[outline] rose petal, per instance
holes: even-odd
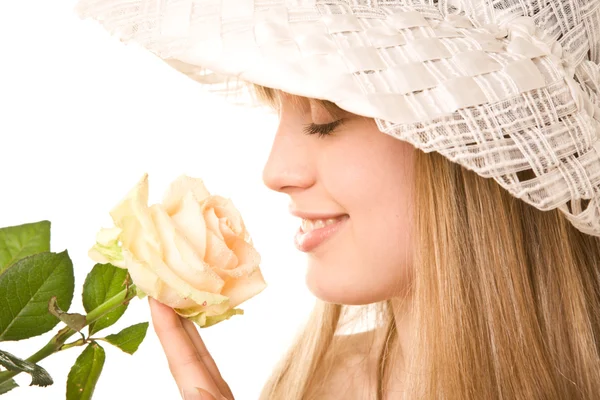
[[[261,292],[267,286],[259,267],[260,261],[260,256],[256,250],[249,244],[243,240],[238,238],[232,249],[237,255],[239,262],[238,267],[227,270],[216,270],[219,275],[227,274],[229,278],[225,278],[225,284],[220,293],[230,298],[230,307],[233,308]]]
[[[150,209],[162,246],[163,252],[163,260],[170,268],[175,273],[181,278],[198,290],[214,293],[219,293],[225,282],[209,267],[201,260],[191,247],[177,230],[171,219],[160,205],[152,205]]]
[[[219,218],[221,231],[225,236],[225,232],[232,232],[232,234],[243,239],[252,244],[252,241],[244,223],[241,215],[238,209],[236,208],[231,200],[218,196],[211,196],[210,203],[214,205],[215,213]],[[225,225],[228,228],[224,228]]]
[[[225,219],[230,229],[238,236],[242,235],[245,231],[245,228],[242,217],[240,213],[234,205],[232,201],[229,199],[224,198],[220,196],[212,196],[212,202],[214,210],[215,208],[215,213],[221,220]]]
[[[228,302],[220,304],[203,306],[202,304],[197,304],[193,306],[186,308],[177,308],[175,311],[180,315],[186,318],[195,317],[200,314],[204,314],[206,316],[216,316],[228,311],[230,308]]]
[[[181,298],[190,298],[197,304],[202,304],[207,301],[207,305],[220,304],[228,302],[228,298],[219,294],[214,294],[198,290],[182,279],[169,268],[163,261],[159,254],[154,251],[150,246],[142,248],[143,259],[148,266],[166,286],[177,292]]]
[[[116,227],[111,228],[102,228],[98,233],[96,237],[97,243],[104,246],[112,246],[118,243],[120,232],[121,234],[121,229]]]
[[[190,307],[196,304],[193,300],[183,298],[175,291],[169,288],[159,279],[158,275],[145,264],[134,259],[130,252],[124,251],[128,271],[135,285],[148,295],[171,307]]]
[[[182,201],[182,205],[176,213],[170,214],[172,219],[178,230],[182,232],[195,251],[201,259],[204,259],[206,251],[206,231],[207,229],[202,212],[201,208],[190,191],[184,197]]]
[[[109,263],[118,267],[125,268],[125,265],[121,247],[118,243],[121,230],[120,228],[115,227],[113,228],[102,228],[98,233],[96,237],[96,243],[88,252],[88,256],[95,261],[102,264]]]
[[[193,299],[185,298],[177,291],[166,285],[152,269],[148,263],[142,262],[134,259],[129,252],[129,258],[127,262],[128,270],[133,282],[145,293],[150,296],[171,307],[193,307],[196,303]]]
[[[264,290],[267,286],[261,271],[258,267],[253,273],[247,276],[227,281],[220,294],[229,296],[229,307],[233,308],[255,296]]]
[[[253,269],[258,268],[261,261],[261,257],[254,247],[240,238],[235,238],[233,244],[232,242],[231,250],[236,256],[238,263],[236,267],[227,271],[230,276],[237,276],[246,275],[252,272]]]
[[[116,227],[98,234],[96,245],[90,251],[90,256],[102,260],[116,259],[115,246],[122,245],[123,262],[140,292],[144,292],[173,308],[180,314],[193,320],[202,326],[209,326],[243,312],[233,308],[262,291],[266,286],[259,267],[260,258],[253,245],[239,212],[230,200],[219,196],[211,196],[201,180],[182,175],[171,184],[164,197],[163,205],[148,206],[148,175],[144,174],[143,178],[111,212]]]
[[[234,253],[237,260],[235,268],[239,267],[240,265],[249,263],[253,265],[258,265],[260,262],[260,256],[252,244],[243,239],[242,237],[233,235],[230,230],[224,229],[223,234],[227,248]],[[247,254],[243,254],[243,252],[247,252]]]
[[[243,310],[239,309],[230,309],[223,313],[218,315],[212,316],[206,315],[204,312],[194,317],[192,317],[189,319],[196,323],[201,327],[207,327],[211,326],[228,319],[235,315],[243,315]]]
[[[145,174],[141,181],[129,192],[125,199],[114,208],[111,212],[115,225],[122,229],[120,237],[123,249],[130,252],[133,260],[138,262],[132,266],[135,268],[142,264],[145,268],[141,269],[137,279],[143,279],[144,270],[150,270],[157,276],[157,280],[153,278],[147,278],[154,285],[149,288],[140,286],[147,294],[162,301],[160,296],[168,298],[164,303],[176,308],[174,297],[176,293],[182,299],[189,298],[199,305],[206,301],[208,305],[219,304],[229,302],[227,297],[198,290],[174,273],[162,260],[162,247],[159,240],[159,236],[147,204],[148,200],[148,185],[147,174]],[[133,281],[137,284],[136,279],[132,274]]]
[[[237,239],[239,236],[235,234],[235,233],[226,222],[228,221],[224,218],[220,219],[220,224],[219,228],[223,237],[225,242],[229,248],[233,245],[230,243],[233,237]]]
[[[239,263],[236,255],[227,245],[222,238],[219,237],[209,230],[207,233],[207,250],[204,261],[208,264],[219,274],[218,270],[224,270],[233,268]]]
[[[223,240],[223,237],[220,231],[219,222],[219,218],[216,216],[214,208],[211,207],[210,202],[201,204],[202,214],[204,218],[207,228],[207,232],[211,232],[215,235],[221,240]],[[207,244],[207,248],[209,247]]]
[[[189,177],[185,175],[181,175],[174,181],[170,185],[163,197],[162,203],[169,215],[173,215],[181,205],[183,199],[187,193],[191,193],[199,203],[211,195],[201,179]]]
[[[130,191],[127,195],[110,213],[116,226],[122,229],[120,236],[123,248],[134,252],[134,256],[136,255],[134,242],[140,241],[142,235],[145,242],[159,252],[161,247],[158,238],[152,219],[148,211],[148,175],[144,174],[143,178]]]
[[[100,251],[94,246],[88,250],[88,256],[89,258],[97,263],[104,264],[110,263],[110,262],[109,258],[104,255],[102,251]]]

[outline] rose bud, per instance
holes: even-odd
[[[171,307],[180,315],[193,321],[202,327],[211,326],[244,311],[235,307],[261,292],[266,285],[259,267],[260,257],[254,247],[239,212],[229,199],[210,194],[201,180],[183,175],[172,182],[161,203],[148,206],[148,177],[146,173],[139,182],[110,213],[116,227],[101,229],[96,238],[97,242],[89,251],[90,258],[99,263],[109,263],[127,270],[142,297],[144,293]]]

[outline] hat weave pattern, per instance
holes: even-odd
[[[481,176],[494,179],[512,195],[541,210],[559,209],[579,231],[600,237],[600,0],[166,0],[80,0],[75,11],[83,18],[94,18],[121,41],[139,44],[196,81],[219,88],[226,82],[227,90],[240,91],[248,81],[303,96],[329,100],[348,111],[375,119],[379,130],[427,152],[437,152]]]

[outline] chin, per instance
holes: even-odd
[[[389,298],[375,290],[369,290],[358,280],[355,282],[344,282],[339,279],[329,279],[318,271],[314,271],[309,268],[306,278],[306,285],[313,295],[324,302],[335,304],[350,305],[365,305],[385,300]]]

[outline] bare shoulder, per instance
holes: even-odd
[[[309,398],[328,400],[333,399],[368,399],[368,394],[376,383],[376,373],[378,353],[375,349],[379,349],[384,333],[382,328],[349,335],[340,335],[335,337],[328,356],[322,365],[323,371],[319,371],[319,375],[323,377],[323,388],[313,394]]]

